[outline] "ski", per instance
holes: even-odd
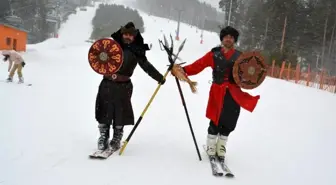
[[[207,154],[209,158],[209,161],[211,166],[212,174],[217,177],[220,177],[224,175],[221,171],[220,173],[220,171],[217,164],[218,159],[217,156],[211,156]],[[206,145],[203,145],[203,147],[206,153],[207,153],[206,150]]]
[[[215,156],[209,156],[209,160],[211,165],[212,173],[214,176],[218,176],[219,177],[224,175],[222,172],[221,173],[217,165],[217,157]]]
[[[100,156],[102,152],[103,154],[104,150],[97,150],[95,151],[91,154],[88,156],[91,158],[98,158],[99,154]]]
[[[0,81],[1,82],[11,84],[16,84],[20,85],[21,84],[27,86],[32,86],[32,84],[31,83],[27,83],[17,82],[17,83],[5,81],[3,80]]]
[[[25,83],[19,82],[16,84],[21,84],[27,86],[32,86],[32,84],[30,83]]]
[[[225,160],[223,159],[219,159],[219,163],[224,173],[224,176],[227,177],[233,178],[234,176],[234,175],[226,164],[225,165]]]
[[[227,165],[225,164],[225,160],[220,158],[221,157],[215,156],[209,156],[208,154],[211,165],[212,171],[212,172],[214,176],[222,176],[230,178],[233,178],[234,176],[234,175]],[[217,164],[219,164],[222,170],[222,173],[219,169]],[[206,153],[206,145],[203,145],[203,147]]]
[[[115,149],[109,148],[105,150],[98,150],[89,155],[90,158],[93,159],[105,159],[109,158],[112,154],[118,150],[120,149]]]

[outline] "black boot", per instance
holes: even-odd
[[[121,146],[121,140],[123,136],[123,127],[119,128],[114,128],[113,137],[110,143],[110,145],[113,151],[114,150],[118,150]]]
[[[98,150],[106,150],[108,147],[108,142],[110,134],[110,125],[106,124],[99,124],[98,129],[99,127],[100,135],[100,136],[98,140]]]
[[[14,80],[10,77],[9,76],[6,80],[6,82],[12,82]]]

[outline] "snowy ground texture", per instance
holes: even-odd
[[[88,154],[95,149],[98,136],[97,123],[94,118],[94,107],[97,90],[101,77],[90,68],[87,59],[87,54],[90,44],[85,42],[88,38],[92,29],[90,23],[95,11],[92,7],[87,11],[72,15],[62,28],[59,39],[51,39],[37,45],[32,45],[24,55],[27,64],[24,70],[25,81],[34,85],[30,87],[13,84],[0,83],[0,185],[7,185],[143,185],[203,185],[207,184],[258,185],[336,185],[335,173],[336,169],[336,129],[335,114],[336,96],[330,93],[280,80],[267,78],[263,85],[250,93],[262,95],[260,101],[254,113],[242,111],[236,130],[229,139],[227,156],[228,164],[237,177],[233,179],[216,178],[211,175],[210,165],[202,148],[206,138],[208,121],[205,117],[205,112],[211,76],[210,68],[191,79],[199,81],[199,91],[196,95],[191,93],[188,85],[182,84],[195,133],[203,159],[199,162],[175,82],[171,75],[159,92],[122,156],[115,155],[105,161],[88,160]],[[142,14],[147,29],[143,35],[147,43],[153,43],[153,48],[148,54],[148,58],[163,74],[166,70],[167,60],[166,54],[159,49],[157,39],[162,38],[162,34],[174,33],[176,23]],[[188,63],[192,62],[203,55],[219,42],[218,35],[204,32],[204,44],[199,44],[200,33],[186,25],[181,25],[181,38],[188,39],[181,56]],[[148,76],[138,67],[133,77],[134,89],[133,100],[135,115],[139,116],[156,87],[157,83]],[[7,77],[7,63],[0,63],[0,75],[3,80]],[[132,128],[126,127],[124,140]]]

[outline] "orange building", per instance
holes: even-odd
[[[28,34],[26,30],[20,29],[10,25],[0,23],[0,50],[9,50],[13,49],[17,51],[26,51],[27,38]]]

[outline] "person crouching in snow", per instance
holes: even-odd
[[[227,141],[230,133],[235,130],[240,113],[241,107],[251,112],[253,111],[260,97],[261,96],[252,96],[247,93],[242,91],[240,87],[235,82],[232,74],[234,62],[237,60],[241,53],[241,52],[235,49],[234,46],[238,39],[239,33],[235,28],[229,26],[222,29],[220,35],[221,46],[214,48],[202,57],[191,64],[183,67],[177,64],[174,64],[173,71],[177,71],[174,76],[184,75],[185,76],[190,76],[198,74],[207,67],[212,67],[212,84],[210,89],[208,103],[206,113],[206,117],[210,119],[207,138],[207,153],[210,157],[210,158],[218,156],[219,161],[224,162],[225,158]]]
[[[7,82],[11,82],[13,81],[13,77],[17,69],[17,73],[19,78],[19,83],[23,83],[24,81],[22,73],[22,70],[25,65],[25,63],[22,57],[19,53],[14,50],[5,50],[7,51],[2,51],[2,55],[4,56],[4,62],[9,61],[9,68],[8,66],[9,77],[7,78]]]

